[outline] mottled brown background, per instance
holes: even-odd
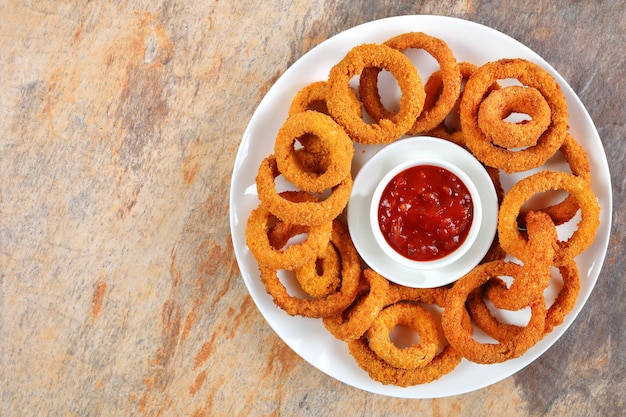
[[[3,416],[185,415],[292,416],[349,415],[506,416],[621,416],[625,413],[626,371],[624,256],[625,208],[625,90],[626,2],[618,1],[351,1],[107,1],[76,2],[8,0],[0,3],[0,343]],[[255,307],[240,276],[233,253],[228,224],[228,191],[234,158],[245,127],[268,87],[301,55],[334,34],[369,20],[401,14],[442,14],[486,24],[523,42],[552,64],[572,86],[590,112],[608,155],[614,191],[614,223],[609,251],[599,282],[577,321],[555,345],[537,361],[514,376],[478,392],[438,400],[403,400],[368,394],[331,379],[302,360],[276,336]]]

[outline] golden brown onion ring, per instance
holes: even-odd
[[[568,128],[568,113],[565,98],[556,80],[545,70],[533,62],[518,58],[513,59],[503,59],[485,64],[477,69],[465,85],[460,105],[460,119],[467,146],[478,159],[486,165],[501,169],[508,173],[524,171],[541,166],[559,149],[563,142]],[[521,84],[538,89],[550,107],[551,117],[550,125],[538,140],[536,145],[519,150],[510,150],[499,147],[493,144],[480,128],[478,124],[478,113],[480,105],[488,89],[499,79],[517,79]]]
[[[297,139],[301,146],[300,148],[294,150],[294,156],[303,169],[319,175],[326,171],[330,162],[328,156],[330,152],[323,146],[321,139],[314,135],[310,134],[306,134]],[[328,85],[326,81],[316,81],[305,86],[298,91],[292,101],[288,114],[291,115],[309,110],[313,110],[329,115],[326,100]],[[361,103],[353,90],[349,90],[352,96],[349,100],[351,104],[351,110],[360,115],[362,114]]]
[[[369,346],[366,338],[363,337],[348,343],[350,353],[354,358],[359,367],[366,371],[372,379],[385,384],[391,384],[403,387],[407,387],[432,382],[453,371],[462,360],[462,356],[452,346],[448,345],[439,353],[426,365],[420,368],[410,369],[404,369],[393,367],[375,354]]]
[[[305,86],[298,91],[294,97],[291,103],[288,114],[291,115],[309,110],[314,110],[328,115],[326,105],[327,85],[327,81],[316,81]]]
[[[432,100],[428,107],[423,109],[407,133],[413,135],[425,133],[443,122],[454,106],[459,97],[461,85],[461,74],[453,52],[443,40],[420,32],[407,32],[389,39],[384,44],[394,49],[401,51],[409,49],[420,49],[425,51],[435,58],[440,66],[439,72],[442,87],[435,100]],[[378,76],[382,69],[374,65],[362,71],[359,82],[359,94],[366,110],[375,120],[386,119],[394,120],[396,114],[387,110],[381,101],[378,89]]]
[[[397,303],[384,308],[375,319],[367,332],[369,347],[383,360],[394,367],[404,369],[413,369],[425,366],[434,358],[439,344],[437,327],[434,317],[422,305],[407,303]],[[419,342],[408,347],[400,348],[391,340],[391,331],[399,324],[410,328],[419,334]]]
[[[599,224],[600,207],[588,181],[583,178],[565,172],[549,171],[541,171],[522,179],[512,186],[503,199],[500,209],[498,223],[498,233],[502,248],[511,255],[519,259],[530,259],[532,255],[532,249],[519,231],[517,219],[523,204],[535,194],[552,190],[564,190],[574,197],[581,210],[581,219],[572,235],[566,240],[557,242],[558,247],[554,257],[553,265],[558,266],[564,265],[568,259],[573,259],[581,253],[593,243]]]
[[[572,174],[582,178],[591,184],[591,174],[588,156],[586,152],[580,144],[568,133],[565,140],[561,146],[560,151],[568,164]],[[575,197],[571,195],[567,195],[564,200],[556,204],[540,209],[549,215],[557,226],[565,223],[571,220],[580,208]],[[524,226],[523,218],[525,214],[524,208],[521,213],[522,218],[517,220]]]
[[[450,112],[442,122],[426,134],[436,137],[448,140],[460,146],[466,148],[463,133],[460,128],[459,113],[459,103],[464,91],[464,84],[472,75],[478,67],[472,63],[466,61],[457,63],[462,77],[461,84],[461,90],[459,98]],[[424,111],[432,107],[437,101],[441,93],[443,84],[440,69],[430,75],[424,87],[425,88],[426,96],[424,107]],[[500,87],[497,82],[490,87],[488,91],[498,90]]]
[[[546,213],[530,211],[527,216],[529,254],[531,258],[523,259],[523,266],[508,289],[490,286],[489,281],[485,286],[485,293],[492,301],[496,307],[509,310],[521,310],[531,303],[534,298],[543,297],[543,292],[550,284],[552,262],[558,238],[556,228],[551,219]]]
[[[326,99],[328,91],[328,85],[327,81],[316,81],[307,85],[298,91],[292,101],[288,114],[291,115],[309,110],[314,110],[325,114],[329,114],[326,103]],[[362,111],[361,104],[354,90],[350,89],[349,92],[350,96],[349,101],[351,109],[354,113],[361,115]]]
[[[499,278],[493,278],[488,281],[486,285],[474,291],[470,296],[466,304],[471,317],[475,324],[489,336],[499,341],[505,341],[514,338],[522,331],[523,327],[507,323],[502,323],[495,318],[485,302],[485,294],[484,290],[487,286],[496,287],[500,287],[505,291],[507,286],[505,282]],[[558,268],[563,280],[563,286],[560,290],[555,300],[546,312],[544,335],[548,334],[557,326],[561,325],[567,315],[571,312],[575,305],[580,289],[580,281],[576,261],[570,260],[567,264]]]
[[[328,245],[324,253],[313,262],[307,263],[295,271],[295,276],[302,289],[310,296],[316,298],[320,298],[328,295],[336,291],[339,287],[341,283],[341,263],[334,245]]]
[[[331,69],[328,80],[328,87],[327,106],[330,114],[346,131],[353,141],[366,144],[383,144],[392,142],[404,135],[410,128],[421,111],[423,106],[425,95],[421,79],[416,69],[408,58],[399,51],[384,45],[374,44],[362,44],[351,49],[342,60]],[[372,124],[365,122],[361,115],[353,110],[350,80],[355,76],[361,73],[366,67],[374,67],[383,68],[391,72],[397,81],[402,94],[400,98],[400,108],[393,118],[383,118]]]
[[[357,364],[369,374],[371,378],[384,384],[392,384],[405,387],[431,382],[438,379],[444,375],[452,372],[461,361],[463,357],[450,345],[443,346],[442,350],[427,364],[421,368],[405,369],[394,367],[378,356],[369,346],[366,336],[349,342],[348,347]],[[406,287],[396,284],[390,283],[385,304],[389,306],[404,302],[418,302],[436,305],[440,307],[445,307],[448,289],[444,287],[423,289]],[[466,312],[463,318],[462,325],[466,331],[473,332],[469,316]]]
[[[357,252],[351,240],[346,225],[336,219],[332,224],[332,234],[329,242],[337,249],[340,256],[341,264],[341,285],[338,291],[321,298],[314,299],[302,298],[290,295],[278,276],[277,269],[260,265],[260,276],[266,290],[276,305],[290,315],[297,315],[314,318],[320,318],[336,314],[346,309],[356,297],[361,273],[360,260]]]
[[[543,96],[538,90],[532,87],[523,87],[514,85],[496,90],[490,93],[480,104],[477,119],[479,128],[493,144],[507,149],[535,146],[540,136],[550,125],[551,113],[550,108]],[[520,122],[509,121],[505,120],[513,113],[530,115],[531,120],[524,120]]]
[[[354,150],[351,140],[345,132],[331,117],[319,112],[309,110],[290,115],[279,130],[274,143],[274,153],[278,169],[285,178],[302,190],[312,192],[322,192],[337,185],[350,174],[352,157]],[[308,134],[313,135],[320,139],[320,143],[326,150],[326,170],[320,174],[302,169],[300,162],[294,155],[294,143],[301,137]]]
[[[280,175],[275,158],[271,155],[262,161],[256,177],[257,192],[263,206],[278,218],[289,223],[304,225],[317,225],[329,222],[340,214],[345,208],[349,200],[352,187],[352,175],[347,175],[332,191],[323,201],[317,199],[308,201],[292,201],[288,198],[290,194],[279,193],[276,189],[275,178]]]
[[[304,292],[313,297],[322,297],[336,291],[340,284],[340,259],[333,245],[328,245],[326,249],[315,261],[307,263],[295,270],[295,277]],[[277,248],[281,248],[287,244],[289,240],[308,231],[308,226],[290,224],[285,222],[280,221],[270,227],[267,234],[272,247]]]
[[[247,221],[246,234],[246,244],[259,264],[265,267],[276,269],[284,269],[295,270],[308,262],[312,262],[321,255],[327,246],[331,235],[332,225],[331,221],[315,226],[307,226],[307,237],[302,242],[284,247],[275,247],[271,244],[268,232],[272,223],[273,216],[264,206],[260,205],[252,211]]]
[[[535,298],[530,305],[532,314],[529,322],[520,332],[513,337],[495,344],[478,342],[462,325],[464,317],[467,313],[465,304],[472,292],[487,282],[490,278],[500,276],[514,276],[519,265],[503,261],[495,261],[479,265],[455,283],[449,291],[448,300],[442,316],[442,326],[446,337],[450,344],[466,358],[475,363],[485,364],[500,363],[520,356],[542,338],[545,324],[546,309],[545,300],[541,297]]]
[[[361,295],[356,298],[355,302],[344,311],[334,315],[323,318],[323,323],[327,330],[337,338],[346,342],[357,339],[364,335],[371,325],[373,321],[382,309],[389,286],[389,281],[371,269],[364,269],[362,273],[363,290]]]

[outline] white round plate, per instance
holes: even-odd
[[[558,340],[581,311],[599,276],[608,246],[612,209],[610,174],[602,143],[592,120],[581,102],[569,85],[547,62],[523,44],[493,29],[472,22],[449,17],[417,15],[387,18],[356,26],[325,41],[308,52],[289,68],[270,89],[257,108],[243,136],[235,161],[232,178],[230,201],[230,224],[235,254],[245,283],[260,312],[282,340],[310,364],[337,380],[363,390],[389,396],[408,398],[435,398],[456,395],[479,389],[502,380],[530,364]],[[451,47],[458,61],[468,61],[478,65],[501,58],[518,57],[536,62],[553,75],[559,83],[568,103],[570,132],[581,144],[588,153],[593,177],[592,187],[601,207],[601,224],[594,244],[577,258],[581,280],[581,290],[575,306],[563,323],[521,357],[500,364],[480,365],[464,360],[449,374],[431,383],[405,388],[381,384],[373,380],[359,368],[349,353],[345,343],[334,338],[324,327],[321,320],[289,316],[275,306],[260,281],[257,263],[246,246],[245,237],[246,221],[250,213],[259,203],[254,179],[262,159],[272,153],[275,136],[286,118],[291,101],[297,91],[311,82],[326,79],[330,70],[352,47],[365,42],[381,43],[393,36],[409,31],[420,31],[442,39]],[[359,168],[380,148],[374,147],[357,147],[353,164],[353,173],[357,175]],[[423,67],[416,61],[421,77],[425,80],[437,65],[430,62]],[[421,59],[418,53],[414,59]]]
[[[498,212],[498,202],[493,183],[483,166],[467,151],[454,143],[440,139],[425,137],[418,137],[399,140],[388,146],[383,148],[364,164],[354,180],[352,193],[347,213],[349,230],[356,248],[366,264],[380,274],[401,285],[420,288],[432,288],[449,284],[469,272],[483,257],[490,247],[496,231]],[[442,158],[449,163],[456,166],[467,175],[477,188],[482,200],[483,212],[483,219],[475,244],[459,260],[439,269],[419,270],[395,262],[381,249],[373,234],[370,218],[370,207],[373,193],[381,179],[394,167],[418,157],[431,158]]]

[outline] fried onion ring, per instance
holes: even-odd
[[[385,302],[385,306],[387,306],[404,301],[416,301],[428,304],[434,304],[441,307],[445,305],[446,291],[448,290],[444,287],[426,288],[418,288],[408,287],[394,283],[390,283]]]
[[[486,285],[474,291],[470,296],[466,304],[471,317],[475,324],[488,335],[498,341],[505,341],[517,336],[523,328],[515,325],[498,321],[493,315],[486,304],[484,299],[485,295],[484,291],[487,286],[494,287],[500,287],[506,291],[506,283],[499,278],[493,278],[488,281]],[[574,307],[580,290],[580,282],[578,270],[575,261],[569,260],[566,264],[558,268],[563,281],[563,286],[560,290],[557,297],[547,311],[545,320],[544,335],[548,334],[556,327],[562,324],[565,318]]]
[[[367,338],[365,336],[348,343],[349,351],[359,366],[368,373],[371,378],[384,384],[392,384],[404,387],[432,382],[453,371],[462,359],[460,353],[449,344],[443,347],[429,363],[420,368],[406,369],[394,367],[381,358],[370,348]],[[419,302],[438,305],[443,308],[446,302],[447,288],[443,287],[435,288],[412,288],[390,283],[385,304],[389,306],[404,302]],[[465,313],[462,324],[468,333],[472,331],[469,315]]]
[[[515,85],[499,89],[490,93],[480,104],[477,119],[479,128],[493,144],[505,148],[518,148],[530,146],[535,146],[540,136],[550,126],[550,108],[543,96],[538,90],[532,87],[523,87]],[[517,122],[505,120],[514,113],[530,115],[531,120],[524,120]]]
[[[313,110],[328,114],[326,106],[327,85],[327,81],[316,81],[305,86],[298,91],[294,97],[291,103],[288,114],[291,115],[309,110]]]
[[[591,184],[591,175],[588,155],[579,143],[568,133],[565,140],[561,146],[560,151],[568,164],[572,174],[582,178]],[[540,209],[550,215],[553,221],[557,226],[565,223],[571,220],[580,208],[575,197],[571,195],[567,195],[564,200],[559,203]],[[524,210],[520,213],[525,216]],[[523,220],[519,224],[524,225]]]
[[[321,139],[312,134],[306,134],[296,139],[302,146],[298,149],[294,149],[294,157],[305,170],[318,175],[326,171],[329,165],[329,152],[323,145]],[[326,100],[328,85],[326,81],[317,81],[309,84],[298,91],[292,101],[288,114],[290,115],[311,110],[317,111],[329,115]],[[350,102],[352,111],[360,115],[362,114],[361,103],[353,90],[348,90],[351,94]]]
[[[290,295],[278,276],[277,269],[260,265],[261,280],[276,305],[288,314],[314,318],[320,318],[339,313],[347,308],[356,297],[361,273],[360,260],[357,252],[351,240],[346,225],[335,219],[332,223],[332,234],[329,242],[338,250],[341,263],[341,285],[338,291],[321,298],[309,299]]]
[[[330,114],[346,131],[353,141],[366,144],[382,144],[392,142],[399,138],[409,130],[422,109],[425,95],[422,83],[418,73],[411,61],[401,52],[385,45],[373,44],[362,44],[351,49],[341,61],[331,68],[328,80],[327,106]],[[397,81],[402,94],[400,98],[400,108],[393,118],[382,118],[373,124],[366,123],[360,115],[352,109],[352,97],[350,81],[353,77],[361,73],[366,67],[374,67],[383,68],[391,72]]]
[[[289,223],[304,225],[318,225],[327,223],[338,216],[345,208],[349,200],[352,186],[352,175],[347,175],[322,202],[318,200],[294,201],[287,199],[288,195],[280,193],[276,190],[275,178],[281,174],[277,166],[275,158],[271,155],[262,161],[256,177],[257,192],[263,206],[278,218]]]
[[[499,341],[499,343],[480,343],[472,337],[472,333],[463,328],[462,323],[467,311],[464,305],[471,293],[493,277],[500,276],[513,276],[519,265],[510,262],[500,261],[495,261],[479,265],[455,283],[449,291],[448,301],[442,316],[442,325],[444,333],[450,344],[469,360],[476,363],[485,364],[500,363],[520,356],[543,337],[545,323],[546,309],[545,300],[541,297],[535,298],[530,305],[532,313],[529,323],[520,332],[510,339]]]
[[[534,298],[543,297],[543,291],[548,287],[551,277],[550,271],[558,238],[556,228],[551,219],[546,213],[530,211],[527,216],[529,254],[530,258],[523,259],[524,264],[509,288],[491,287],[488,282],[485,286],[485,292],[496,307],[509,310],[519,310],[530,304]]]
[[[310,262],[295,270],[295,277],[302,290],[309,295],[315,298],[322,297],[336,291],[340,284],[340,262],[339,257],[333,245],[328,245],[326,249],[314,262]],[[268,233],[269,243],[275,248],[281,248],[286,245],[288,241],[296,236],[307,232],[308,226],[296,225],[280,221],[269,228]]]
[[[339,287],[341,283],[341,279],[340,275],[341,269],[340,260],[335,248],[333,245],[328,245],[324,253],[317,258],[314,262],[306,263],[295,271],[295,276],[302,289],[310,296],[316,298],[320,298],[328,295],[336,291]]]
[[[524,171],[541,166],[558,150],[564,141],[568,125],[568,116],[567,105],[563,94],[556,80],[545,70],[535,63],[517,57],[516,59],[503,59],[485,64],[477,69],[467,82],[465,86],[460,105],[460,119],[467,146],[478,159],[486,165],[501,169],[508,173]],[[535,146],[525,148],[521,150],[511,150],[499,147],[491,143],[489,139],[478,125],[478,111],[484,96],[493,83],[501,79],[516,79],[524,85],[535,88],[540,91],[550,108],[551,116],[551,124],[540,137]]]
[[[328,245],[326,249],[314,262],[310,262],[295,270],[295,277],[302,290],[310,296],[316,298],[322,297],[336,291],[340,285],[341,280],[340,273],[340,262],[339,257],[333,245]],[[290,239],[300,234],[307,233],[308,226],[294,225],[281,221],[271,226],[268,232],[268,237],[271,245],[275,248],[280,248],[286,245]]]
[[[544,334],[548,334],[556,327],[562,324],[565,318],[573,309],[576,303],[577,298],[580,291],[580,278],[577,263],[573,260],[568,260],[564,265],[557,267],[563,280],[563,285],[557,297],[548,310],[546,314],[546,320]]]
[[[361,281],[363,282],[362,294],[356,298],[355,302],[344,311],[335,315],[329,316],[323,318],[323,323],[326,329],[338,339],[348,342],[363,336],[383,307],[387,291],[389,287],[389,281],[371,269],[363,269]]]
[[[362,338],[352,341],[348,345],[350,353],[361,368],[366,371],[372,379],[385,384],[393,384],[401,387],[405,387],[428,383],[438,379],[454,370],[461,361],[462,357],[459,352],[449,344],[426,365],[420,368],[410,369],[404,369],[393,367],[375,354],[369,346],[366,337]]]
[[[350,173],[352,156],[354,151],[351,140],[345,132],[331,117],[319,112],[309,110],[290,115],[281,127],[276,137],[274,147],[274,153],[278,169],[285,178],[302,190],[312,192],[321,192],[335,186],[345,179]],[[325,171],[320,174],[303,170],[302,166],[294,155],[294,141],[306,134],[311,134],[320,139],[321,144],[327,151],[327,165]]]
[[[557,242],[558,248],[555,253],[553,265],[561,266],[569,259],[573,259],[593,243],[599,224],[600,207],[588,181],[583,178],[565,172],[547,171],[541,171],[522,179],[512,186],[503,199],[500,209],[498,223],[498,233],[502,247],[509,254],[519,259],[528,259],[532,257],[532,249],[518,229],[517,217],[522,205],[537,193],[553,190],[565,190],[576,199],[576,203],[581,207],[581,219],[572,235],[566,240]]]
[[[284,247],[272,247],[268,233],[273,215],[263,206],[261,205],[252,211],[247,221],[246,234],[246,244],[259,264],[265,267],[277,269],[296,269],[309,262],[313,262],[325,249],[331,236],[332,222],[328,222],[315,226],[307,226],[308,231],[306,239],[302,242]],[[305,196],[301,193],[297,194],[301,198],[309,200],[310,196]]]
[[[427,133],[429,135],[448,140],[460,146],[466,148],[463,133],[460,128],[459,113],[459,105],[460,99],[463,94],[465,82],[471,77],[478,67],[475,64],[465,61],[457,63],[462,78],[461,83],[461,92],[454,107],[442,122]],[[443,84],[440,69],[430,75],[424,87],[426,95],[424,107],[424,111],[432,107],[437,101],[442,90]],[[488,91],[492,91],[501,88],[497,82],[490,87]]]
[[[376,318],[367,332],[369,347],[383,360],[396,368],[407,369],[413,369],[422,367],[429,363],[435,356],[438,346],[438,334],[436,322],[430,312],[420,305],[407,303],[396,303],[383,309]],[[390,337],[390,332],[398,325],[404,325],[417,332],[420,338],[419,343],[403,348],[397,347]]]
[[[440,65],[439,71],[442,87],[435,100],[431,101],[430,105],[421,112],[407,133],[413,135],[425,133],[442,123],[455,105],[460,93],[461,85],[461,74],[453,52],[443,40],[420,32],[409,32],[391,38],[383,44],[402,52],[408,49],[422,49],[434,57]],[[381,101],[378,89],[378,76],[382,69],[372,65],[361,72],[359,83],[359,94],[366,110],[375,120],[386,119],[394,120],[396,114],[387,110]]]
[[[309,84],[304,87],[297,92],[290,106],[288,114],[291,115],[309,110],[314,110],[325,114],[329,114],[326,103],[326,99],[328,90],[328,85],[327,81],[317,81]],[[361,104],[354,90],[351,89],[347,91],[351,97],[349,97],[349,101],[351,104],[351,111],[361,116],[362,112]]]

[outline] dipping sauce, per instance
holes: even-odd
[[[464,242],[469,232],[473,217],[473,205],[471,195],[464,183],[453,173],[445,168],[432,165],[417,165],[402,171],[391,180],[382,193],[378,210],[378,221],[383,235],[391,247],[404,257],[417,261],[430,261],[440,259],[453,252]]]

